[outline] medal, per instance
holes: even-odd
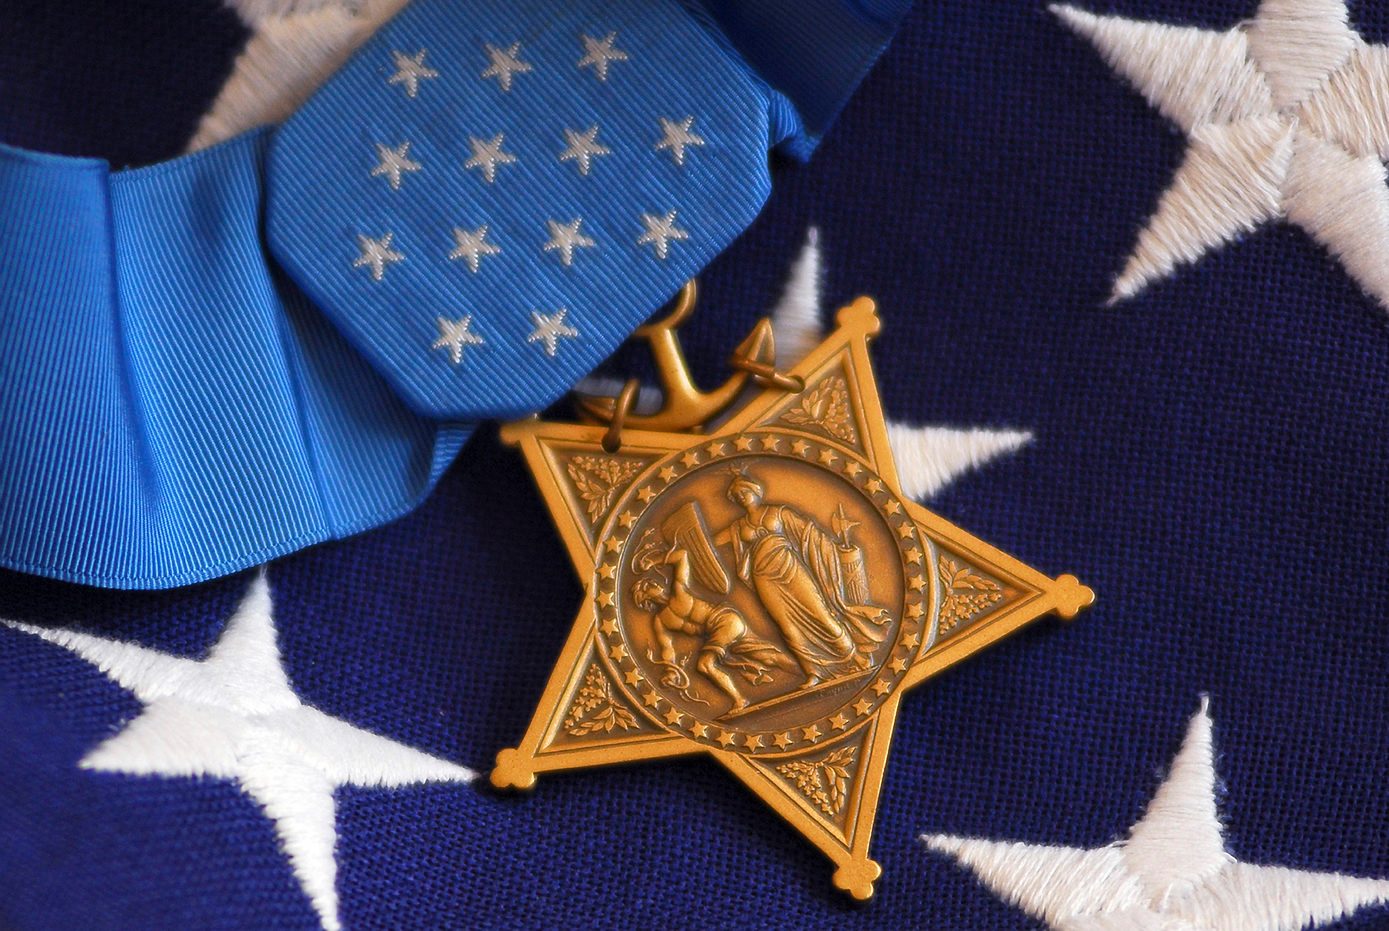
[[[869,899],[881,870],[868,851],[893,726],[905,691],[1051,611],[1068,619],[1093,601],[1093,593],[1073,576],[1047,577],[901,496],[867,347],[880,325],[872,299],[860,298],[838,312],[836,329],[792,371],[774,369],[769,321],[762,320],[733,355],[734,377],[717,392],[698,391],[681,354],[676,329],[693,308],[693,285],[688,285],[672,315],[637,332],[653,346],[666,402],[654,415],[631,414],[635,381],[616,400],[587,399],[581,409],[607,425],[526,420],[506,425],[501,436],[521,448],[587,591],[523,741],[500,752],[490,780],[499,788],[530,789],[542,772],[703,753],[715,758],[837,864],[833,884],[857,899]],[[759,390],[724,422],[716,421],[750,381]]]

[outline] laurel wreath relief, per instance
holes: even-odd
[[[585,505],[589,521],[597,523],[607,511],[614,498],[640,470],[642,462],[595,456],[574,456],[566,465],[566,470]]]
[[[792,781],[796,788],[829,816],[838,816],[848,796],[848,788],[857,748],[853,746],[845,746],[833,751],[817,761],[799,760],[776,766],[778,771]]]
[[[943,634],[962,623],[966,623],[988,608],[1002,600],[1003,593],[999,584],[974,572],[971,568],[942,555],[938,562],[938,573],[946,592],[946,598],[940,613],[939,632]]]
[[[821,381],[814,387],[804,392],[798,404],[783,413],[780,419],[789,424],[818,427],[843,442],[852,443],[857,440],[850,413],[848,389],[844,379],[839,376],[832,376]]]
[[[608,680],[596,666],[591,666],[563,724],[565,730],[573,736],[583,736],[599,732],[609,733],[616,729],[626,730],[636,727],[637,721],[631,712],[616,703]]]

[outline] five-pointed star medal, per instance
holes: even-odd
[[[499,753],[491,782],[502,788],[531,788],[541,772],[707,752],[774,808],[837,865],[833,884],[859,899],[870,897],[881,871],[868,852],[889,742],[904,691],[1051,611],[1069,618],[1094,598],[1072,575],[1050,579],[903,497],[867,349],[880,324],[872,300],[863,297],[839,312],[836,329],[789,372],[763,371],[764,390],[709,433],[639,429],[653,419],[631,416],[615,427],[527,420],[504,427],[503,438],[520,446],[586,588],[585,599],[522,742]],[[750,371],[768,357],[770,325],[764,320],[737,352]],[[665,322],[650,325],[652,344],[678,347],[672,329],[688,308],[685,304]],[[690,389],[653,417],[677,418],[709,396]]]

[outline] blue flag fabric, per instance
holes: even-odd
[[[1184,159],[1188,141],[1041,3],[920,5],[808,165],[775,167],[775,190],[759,220],[701,276],[701,306],[684,335],[705,384],[722,377],[730,339],[777,302],[810,224],[818,225],[826,311],[865,291],[879,299],[885,330],[872,349],[889,418],[904,424],[1029,431],[1031,444],[953,481],[926,502],[939,513],[1042,570],[1074,572],[1097,591],[1097,605],[1070,624],[1043,622],[906,696],[895,731],[872,850],[885,869],[875,901],[856,908],[829,887],[830,864],[713,764],[696,759],[543,777],[529,797],[499,797],[448,766],[482,770],[523,732],[582,595],[520,458],[482,428],[416,512],[379,530],[277,560],[266,571],[278,664],[302,705],[406,750],[360,749],[327,809],[296,807],[330,842],[331,883],[309,853],[292,859],[278,821],[232,769],[255,756],[219,756],[170,775],[158,741],[92,757],[161,699],[136,687],[148,668],[171,713],[188,708],[176,665],[27,629],[0,628],[0,927],[18,928],[252,928],[383,927],[885,927],[1019,929],[1049,926],[918,840],[925,833],[1089,849],[1129,836],[1179,755],[1189,720],[1209,695],[1224,849],[1239,862],[1389,879],[1388,575],[1383,568],[1389,513],[1389,328],[1384,311],[1319,243],[1287,223],[1269,222],[1112,307],[1105,303],[1141,228]],[[0,139],[28,148],[126,160],[178,152],[245,37],[212,0],[129,5],[31,4],[0,35]],[[208,660],[232,630],[262,632],[253,571],[172,592],[107,592],[11,573],[0,576],[0,616],[50,634],[69,630],[185,660]],[[1113,0],[1093,9],[1223,31],[1256,11],[1248,0]],[[261,657],[265,727],[302,718]],[[1349,19],[1366,43],[1389,43],[1389,10],[1359,2]],[[1314,927],[1369,931],[1389,925],[1381,905]],[[217,686],[203,696],[227,705],[256,700]]]

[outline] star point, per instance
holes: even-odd
[[[601,40],[592,38],[586,34],[580,35],[585,49],[585,54],[577,63],[578,68],[592,67],[598,80],[606,83],[610,62],[627,61],[629,57],[626,52],[615,47],[616,32],[611,32]]]
[[[568,310],[560,307],[554,314],[546,314],[533,310],[531,314],[534,330],[527,338],[527,343],[541,343],[547,356],[554,358],[557,354],[560,340],[578,338],[579,330],[564,323]]]
[[[452,364],[456,366],[462,364],[465,346],[480,346],[485,344],[483,338],[470,330],[472,319],[472,315],[467,315],[455,321],[441,316],[436,318],[439,336],[431,346],[432,350],[447,350]]]
[[[675,226],[677,211],[672,210],[661,216],[646,213],[642,213],[642,221],[646,230],[636,239],[637,245],[651,245],[656,256],[663,260],[667,258],[670,241],[688,240],[689,232]]]
[[[411,56],[397,50],[391,51],[396,70],[386,82],[391,85],[402,84],[409,98],[416,98],[421,80],[438,78],[438,72],[423,64],[428,50],[421,49],[415,55]]]
[[[491,64],[479,75],[484,79],[495,77],[502,91],[510,92],[514,75],[532,72],[534,66],[519,59],[521,42],[515,42],[505,48],[500,48],[489,43],[484,46]]]

